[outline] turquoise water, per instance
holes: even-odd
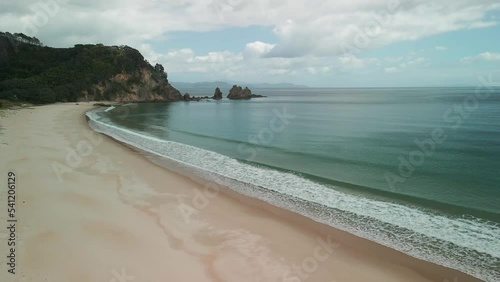
[[[472,88],[378,88],[374,89],[262,89],[255,92],[269,97],[247,101],[209,101],[162,104],[142,104],[95,111],[90,115],[93,128],[149,152],[177,161],[237,190],[320,221],[426,260],[461,270],[488,281],[500,280],[500,140],[500,93]]]

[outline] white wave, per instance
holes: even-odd
[[[338,191],[293,174],[245,164],[235,159],[213,152],[191,146],[144,135],[127,129],[98,121],[94,112],[88,112],[93,129],[111,136],[116,139],[148,152],[177,162],[183,165],[201,171],[209,180],[216,181],[248,196],[258,198],[276,206],[296,212],[315,220],[387,246],[419,258],[462,271],[487,281],[500,281],[500,271],[494,269],[500,262],[500,227],[495,223],[478,219],[449,217],[418,208],[366,198]],[[307,203],[327,208],[310,210]],[[437,254],[432,247],[445,250],[444,254]],[[454,254],[456,247],[460,247],[460,254]],[[336,213],[335,210],[341,210],[342,214]],[[263,191],[256,187],[261,187],[268,191]],[[474,251],[481,254],[476,256]]]
[[[113,106],[111,106],[109,107],[104,111],[107,112],[108,112],[116,108]]]

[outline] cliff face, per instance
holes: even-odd
[[[114,92],[107,100],[118,102],[158,102],[179,101],[183,99],[182,94],[165,80],[155,80],[155,73],[149,69],[143,68],[133,74],[123,73],[118,74],[111,78],[94,85],[88,90],[84,90],[82,96],[77,101],[93,101],[102,99],[104,93]]]
[[[168,82],[167,76],[162,65],[158,64],[154,67],[146,61],[139,51],[127,46],[84,45],[80,44],[70,48],[53,48],[44,46],[38,39],[29,37],[23,34],[0,33],[0,99],[25,101],[37,104],[57,102],[88,101],[96,100],[125,102],[148,101],[177,101],[182,100],[182,94]]]

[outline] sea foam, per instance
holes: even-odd
[[[408,254],[408,255],[461,271],[486,281],[500,281],[500,226],[496,223],[472,217],[456,217],[444,215],[418,207],[372,199],[342,192],[331,186],[317,183],[292,173],[281,172],[267,168],[246,164],[234,159],[214,152],[175,142],[164,140],[102,121],[98,114],[101,108],[87,113],[90,125],[93,129],[151,154],[174,162],[196,174],[209,180],[228,187],[241,194],[259,199],[274,205],[300,214],[317,221]]]

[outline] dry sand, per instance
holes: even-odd
[[[92,105],[59,104],[4,112],[0,120],[1,189],[0,194],[0,281],[28,281],[77,282],[81,281],[114,282],[136,281],[141,282],[178,281],[194,282],[211,281],[274,281],[287,282],[310,281],[330,282],[403,281],[479,281],[458,272],[414,259],[398,252],[317,223],[303,217],[222,189],[217,195],[212,186],[203,185],[188,178],[155,165],[142,155],[102,135],[95,133],[88,127],[84,114]],[[16,172],[16,274],[8,273],[7,257],[10,252],[7,239],[10,235],[7,222],[7,174],[10,170]]]

